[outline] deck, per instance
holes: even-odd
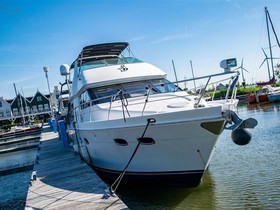
[[[104,194],[104,190],[108,188],[106,184],[101,180],[87,164],[81,161],[79,156],[74,154],[73,150],[63,148],[62,141],[58,139],[58,135],[54,133],[48,126],[43,128],[41,149],[39,152],[39,163],[34,166],[34,169],[37,173],[37,180],[33,181],[29,189],[26,201],[26,205],[25,209],[96,209],[106,209],[111,210],[118,209],[128,209],[126,205],[117,197],[114,197]]]

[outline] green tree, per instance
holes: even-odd
[[[276,64],[275,69],[275,74],[278,79],[280,79],[280,64],[278,64],[280,63]]]

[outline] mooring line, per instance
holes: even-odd
[[[127,169],[132,160],[136,153],[141,143],[141,140],[139,140],[137,145],[132,155],[123,171],[115,181],[110,187],[109,190],[111,195],[114,196],[115,196],[115,192],[117,189]],[[148,127],[149,127],[150,123],[154,123],[157,121],[153,118],[149,118],[148,120],[147,118],[147,123],[144,131],[140,139],[143,139],[144,136]],[[115,190],[114,188],[115,185]]]

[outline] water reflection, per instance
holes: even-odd
[[[215,209],[215,201],[213,189],[214,189],[214,183],[212,180],[211,174],[207,171],[203,176],[203,182],[196,188],[181,188],[175,187],[153,186],[125,186],[119,189],[117,193],[124,203],[131,209],[175,209],[182,210],[187,208],[192,209]]]
[[[214,191],[217,203],[218,209],[279,209],[280,203],[280,199],[279,195],[280,189],[280,166],[279,162],[280,156],[280,121],[279,103],[272,104],[260,104],[253,107],[240,106],[238,112],[242,118],[255,117],[258,121],[258,126],[252,131],[253,137],[249,145],[243,146],[234,145],[230,140],[230,133],[226,132],[222,135],[218,143],[209,169],[215,182],[215,187]]]
[[[267,103],[254,104],[244,105],[242,106],[247,106],[248,110],[252,111],[256,111],[256,112],[260,111],[267,112],[274,112],[272,111],[279,112],[280,110],[280,103],[273,103],[265,102]]]

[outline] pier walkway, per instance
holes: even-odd
[[[92,209],[99,210],[104,209],[111,210],[128,209],[126,205],[117,197],[114,197],[104,194],[104,190],[108,187],[95,173],[87,164],[81,161],[78,155],[75,156],[73,150],[63,148],[62,141],[58,139],[58,134],[53,133],[49,126],[43,128],[41,149],[39,152],[39,163],[34,166],[34,169],[37,173],[37,180],[33,181],[29,189],[26,201],[26,210],[33,209],[65,209],[69,210],[74,209]]]

